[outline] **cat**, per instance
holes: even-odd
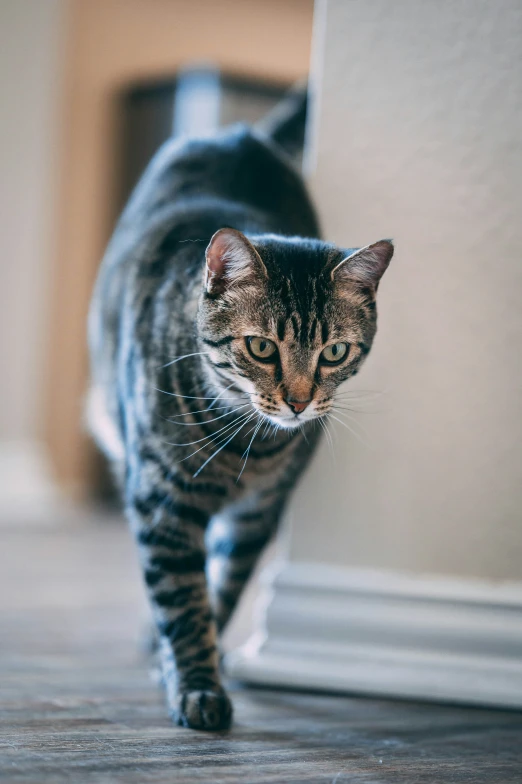
[[[89,341],[92,367],[89,417],[92,433],[112,464],[122,492],[127,517],[135,537],[159,639],[159,650],[169,712],[178,724],[208,731],[228,728],[233,710],[220,678],[217,636],[226,624],[262,550],[273,535],[289,495],[317,445],[321,428],[316,425],[333,410],[337,387],[357,372],[371,347],[376,330],[375,292],[393,254],[393,244],[385,239],[363,248],[344,250],[321,240],[317,218],[302,178],[283,148],[293,118],[284,112],[262,130],[238,125],[205,139],[169,140],[155,155],[122,214],[99,271],[89,317]]]

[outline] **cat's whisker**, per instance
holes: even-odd
[[[232,429],[241,419],[241,417],[245,417],[248,416],[248,412],[243,414],[231,423],[225,425],[213,433],[191,442],[180,443],[172,442],[163,442],[171,446],[189,446],[206,441],[211,444],[216,438],[225,431]]]
[[[196,478],[206,465],[224,448],[230,443],[233,439],[243,428],[251,419],[247,419],[246,421],[242,423],[238,429],[233,433],[231,437],[214,452],[203,464],[196,472],[193,476],[193,478]],[[251,413],[250,418],[255,415]]]
[[[341,406],[336,404],[331,406],[331,410],[341,411],[345,411],[350,412],[356,414],[370,414],[375,412],[369,410],[359,409],[351,407]]]
[[[324,422],[325,426],[325,430],[329,439],[331,447],[332,457],[332,458],[335,464],[335,448],[332,434],[328,426],[328,422],[326,421]]]
[[[230,388],[234,386],[235,382],[233,382],[221,390],[210,405],[209,404],[208,410],[212,409],[215,402],[216,402],[220,399],[223,399],[222,396],[225,392],[227,392]]]
[[[356,400],[350,399],[334,398],[334,404],[344,406],[356,412],[367,413],[371,413],[375,405],[375,401],[369,400]]]
[[[350,399],[354,400],[363,398],[369,401],[383,396],[388,393],[384,390],[380,391],[374,390],[345,390],[343,391],[337,391],[333,394],[335,399],[344,399],[348,400]]]
[[[340,408],[336,406],[332,406],[328,413],[332,413],[333,412],[355,423],[364,431],[364,426],[357,418],[354,414],[369,413],[371,412],[363,412],[355,411],[351,409]]]
[[[195,411],[191,411],[174,415],[173,417],[165,418],[165,421],[174,422],[177,418],[192,416],[201,414],[207,412],[212,409],[206,408],[202,409],[196,409]],[[213,408],[212,411],[217,411],[226,409],[229,410],[234,410],[231,405],[225,405]],[[182,424],[181,422],[176,424]]]
[[[264,440],[269,432],[270,430],[271,423],[270,420],[267,420],[265,427],[265,429],[262,435],[262,440]]]
[[[241,470],[237,478],[236,483],[238,482],[246,466],[251,447],[254,440],[257,434],[263,423],[261,418],[259,422],[256,426],[251,440],[248,445],[247,449],[246,449],[244,455],[243,453],[244,461]]]
[[[249,406],[249,402],[244,404],[218,416],[212,419],[203,420],[202,422],[175,422],[173,418],[166,420],[172,423],[181,426],[185,426],[200,427],[209,423],[215,422],[223,418],[231,415]]]
[[[364,441],[358,433],[347,424],[333,414],[329,414],[330,418],[335,420],[343,426],[358,439],[361,444],[367,448],[368,448],[368,444]]]
[[[347,410],[351,410],[355,413],[374,413],[378,411],[380,407],[379,405],[380,401],[377,397],[373,398],[363,398],[339,397],[335,396],[334,401],[336,406],[344,406]]]
[[[215,397],[207,408],[201,409],[197,409],[196,411],[192,411],[179,414],[176,415],[167,421],[173,421],[178,418],[181,417],[191,416],[195,414],[205,413],[210,410],[217,411],[217,410],[230,409],[233,407],[229,405],[219,406],[214,407],[214,403],[218,401],[219,399],[224,400],[231,398],[222,398],[221,396],[229,389],[235,384],[233,383],[227,387],[220,391],[220,393]],[[243,399],[248,399],[250,403],[250,395],[244,395],[240,397]]]
[[[351,387],[347,386],[351,383],[349,379],[336,389],[336,393],[365,394],[373,394],[378,395],[385,394],[387,390],[385,389],[367,389]]]
[[[208,442],[196,450],[179,461],[177,462],[183,462],[191,457],[209,446],[213,442]],[[229,433],[222,433],[217,439],[213,439],[214,442],[221,443],[221,440],[228,438]],[[232,437],[239,433],[242,428],[249,420],[243,421],[239,427],[234,433]],[[234,428],[237,424],[237,422],[234,422]]]
[[[154,390],[163,394],[174,397],[179,398],[185,399],[204,400],[214,400],[217,398],[194,396],[169,392],[165,390],[160,389],[156,387],[153,387]],[[247,395],[240,395],[242,396],[228,397],[226,398],[222,397],[219,399],[224,400],[235,400],[236,402],[240,399],[244,399],[250,396]]]
[[[340,411],[337,407],[334,407],[330,410],[336,412],[339,416],[344,417],[359,428],[362,432],[366,438],[369,438],[369,434],[364,425],[358,420],[354,417],[344,411]]]
[[[187,358],[200,355],[205,355],[211,353],[208,351],[203,352],[195,352],[176,357],[171,361],[157,368],[159,370],[163,369],[175,364],[180,361]]]
[[[321,418],[316,421],[318,421],[325,434],[326,439],[329,446],[331,457],[333,462],[335,463],[335,459],[333,443],[330,433],[328,429],[325,421]]]

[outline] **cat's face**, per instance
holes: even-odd
[[[370,349],[376,329],[375,295],[378,283],[393,254],[393,245],[384,240],[357,251],[344,251],[319,241],[263,235],[249,239],[234,229],[222,229],[214,235],[207,249],[204,288],[198,315],[198,330],[208,374],[213,385],[251,403],[256,410],[274,424],[290,429],[328,413],[333,405],[335,392],[341,383],[356,373]]]

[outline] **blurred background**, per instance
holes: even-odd
[[[135,181],[160,143],[173,133],[200,133],[237,120],[254,121],[267,111],[291,82],[308,75],[313,6],[311,0],[256,1],[212,0],[128,0],[1,0],[2,145],[1,352],[0,453],[2,457],[2,494],[14,497],[53,493],[46,485],[49,476],[68,497],[84,498],[96,490],[97,461],[82,425],[82,403],[86,381],[85,315],[97,266],[117,216]]]
[[[272,603],[264,620],[269,647],[252,647],[230,666],[252,679],[345,688],[467,699],[522,706],[522,237],[522,8],[518,0],[390,3],[385,0],[85,0],[0,0],[0,531],[15,528],[26,543],[43,527],[68,526],[107,494],[106,473],[84,429],[82,410],[88,372],[85,333],[86,313],[96,270],[119,211],[155,148],[172,133],[210,132],[220,124],[260,118],[296,80],[309,78],[311,101],[307,127],[306,172],[328,239],[345,246],[364,245],[385,236],[396,239],[396,255],[380,289],[380,332],[365,370],[353,385],[354,409],[344,428],[332,426],[333,459],[324,443],[289,511],[283,542],[284,566],[269,586]],[[408,673],[386,679],[376,667],[351,678],[346,674],[356,649],[389,663],[414,652],[421,666],[415,685]],[[322,683],[309,641],[319,635],[332,640],[332,682]],[[462,656],[476,656],[477,678],[464,689],[461,676]],[[395,596],[393,617],[356,603],[365,595],[379,608]],[[437,681],[433,660],[446,661],[451,677]],[[304,609],[312,591],[321,608],[318,617]],[[294,662],[308,655],[308,670],[296,676]],[[89,512],[89,525],[99,524],[106,512]],[[342,615],[351,601],[359,614]],[[331,630],[323,626],[330,611]]]

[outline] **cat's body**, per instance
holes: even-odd
[[[158,631],[169,708],[179,723],[213,730],[228,725],[232,709],[219,681],[216,633],[227,621],[261,550],[274,532],[286,500],[312,452],[321,428],[300,424],[328,413],[336,386],[355,371],[369,349],[375,332],[374,281],[360,279],[349,298],[345,283],[338,297],[328,294],[346,253],[317,240],[319,226],[300,176],[276,147],[247,128],[237,127],[211,140],[167,143],[154,159],[124,212],[102,265],[90,313],[89,332],[92,361],[91,429],[112,463],[121,483],[127,514],[137,541]],[[349,342],[332,344],[350,346],[346,361],[320,359],[323,344],[345,336],[347,321]],[[379,254],[372,250],[373,267]]]

